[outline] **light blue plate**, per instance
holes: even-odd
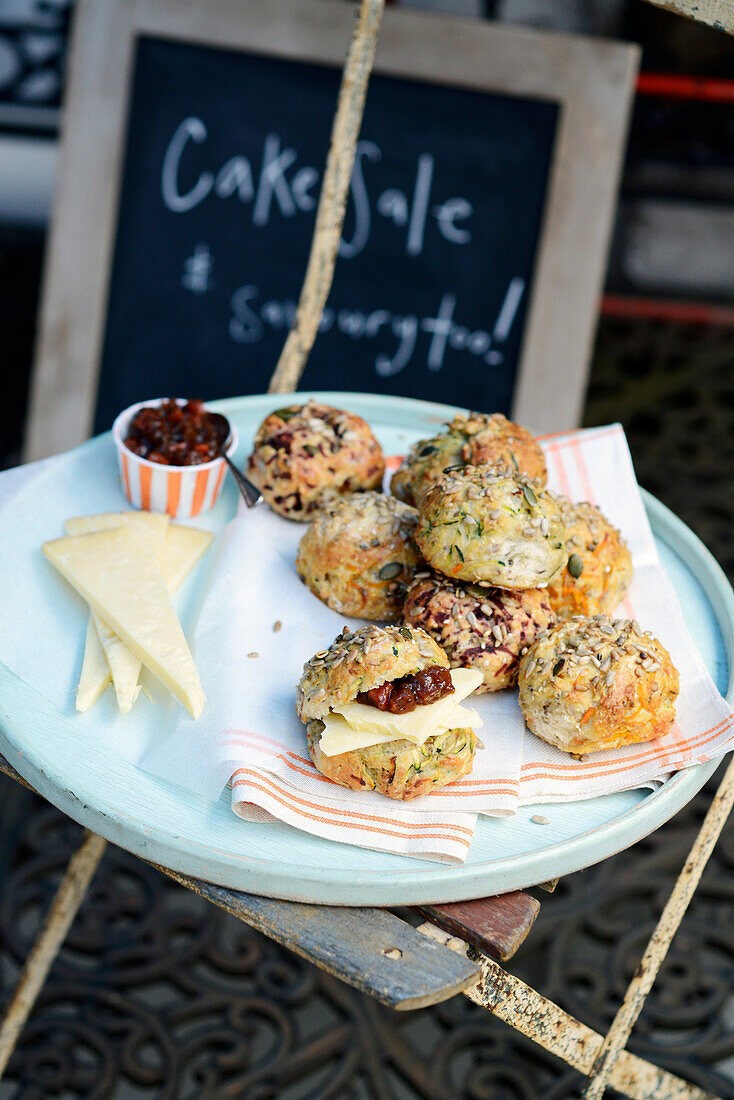
[[[715,761],[680,772],[655,792],[631,791],[571,804],[528,807],[509,819],[480,818],[469,856],[464,866],[445,866],[325,841],[280,824],[246,824],[232,815],[228,791],[213,803],[155,779],[120,758],[103,725],[114,720],[104,701],[82,718],[61,712],[0,664],[0,751],[43,796],[76,820],[115,843],[143,857],[215,883],[263,895],[327,904],[390,905],[451,901],[500,893],[558,877],[607,858],[650,833],[690,800],[716,768]],[[643,496],[664,565],[676,585],[694,639],[719,689],[733,699],[734,594],[718,565],[693,533],[653,497]],[[359,413],[370,422],[388,454],[402,453],[416,438],[429,434],[457,411],[452,407],[383,396],[333,393],[313,395]],[[95,507],[124,508],[116,478],[111,436],[104,435],[63,456],[71,474],[83,457],[86,469],[109,478],[109,499],[95,495]],[[288,402],[288,397],[261,395],[216,403],[218,408],[235,422],[241,441],[240,459],[248,452],[255,428],[267,412]],[[223,523],[235,512],[236,494],[230,482],[211,517]],[[39,490],[31,480],[12,500],[13,507],[40,507]],[[550,819],[548,826],[531,823],[534,813]],[[81,489],[78,512],[89,511]]]

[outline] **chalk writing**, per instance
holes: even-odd
[[[164,153],[161,174],[161,194],[167,209],[176,214],[189,213],[211,198],[226,200],[234,197],[252,207],[252,226],[265,229],[275,214],[289,219],[314,210],[320,173],[313,166],[297,165],[299,155],[296,149],[284,145],[276,132],[265,136],[260,164],[241,154],[228,158],[216,170],[208,169],[194,173],[187,166],[187,148],[191,145],[204,145],[208,139],[207,127],[202,119],[190,115],[178,125]],[[383,189],[373,197],[368,186],[367,167],[382,160],[382,151],[373,141],[358,141],[349,195],[354,215],[354,228],[350,241],[340,241],[339,256],[350,259],[361,254],[369,240],[373,211],[402,231],[405,251],[410,256],[420,256],[424,249],[426,233],[432,222],[441,238],[454,245],[465,245],[471,242],[471,232],[467,225],[475,207],[466,197],[454,196],[433,204],[435,160],[430,153],[418,155],[411,195],[394,186]]]

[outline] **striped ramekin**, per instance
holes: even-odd
[[[173,518],[183,519],[197,516],[212,507],[220,493],[227,467],[222,457],[203,464],[191,466],[162,465],[138,456],[126,447],[124,442],[132,419],[144,407],[158,407],[168,398],[160,398],[134,404],[119,414],[113,425],[112,432],[117,451],[122,487],[129,502],[136,508],[168,514]],[[238,440],[236,431],[231,424],[225,451],[230,457],[236,449]],[[178,404],[186,404],[185,400],[179,398]]]

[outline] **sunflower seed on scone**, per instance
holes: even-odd
[[[418,506],[423,496],[440,478],[445,468],[487,464],[506,467],[540,480],[544,485],[547,477],[546,465],[542,449],[527,429],[510,421],[501,413],[487,414],[472,412],[456,415],[443,432],[414,444],[403,464],[393,476],[390,487],[391,493],[410,504]]]
[[[649,632],[643,633],[630,621],[597,616],[572,618],[539,634],[520,663],[519,682],[519,702],[529,729],[543,740],[569,753],[578,754],[616,748],[661,737],[670,729],[675,717],[675,702],[679,689],[679,676],[666,649]]]
[[[393,621],[400,618],[406,589],[423,560],[413,540],[417,520],[417,511],[400,500],[372,491],[349,495],[328,503],[318,512],[300,542],[296,564],[297,573],[315,595],[333,609],[341,613],[363,619]]]
[[[436,570],[451,578],[511,589],[546,587],[566,563],[565,536],[560,507],[553,495],[538,482],[510,470],[483,464],[446,472],[421,500],[416,541],[427,562]]]
[[[554,621],[546,589],[505,590],[496,588],[485,588],[452,580],[435,572],[428,577],[415,580],[406,597],[404,608],[404,620],[410,626],[419,626],[426,630],[447,654],[452,667],[477,668],[485,680],[476,690],[480,692],[499,691],[516,683],[521,651],[534,641],[537,634]]]
[[[253,451],[248,460],[247,477],[259,488],[270,507],[286,518],[302,521],[308,520],[323,503],[336,495],[377,488],[381,485],[385,466],[381,447],[366,422],[354,414],[312,401],[304,405],[293,405],[276,410],[265,419],[257,431]]]

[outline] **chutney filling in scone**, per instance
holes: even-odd
[[[333,781],[355,790],[377,790],[394,799],[412,799],[457,779],[471,770],[476,746],[475,730],[482,724],[477,713],[461,704],[481,682],[481,673],[470,669],[449,670],[446,656],[426,633],[419,629],[368,626],[353,632],[345,630],[329,648],[307,662],[297,691],[297,712],[306,725],[309,752],[316,768]]]

